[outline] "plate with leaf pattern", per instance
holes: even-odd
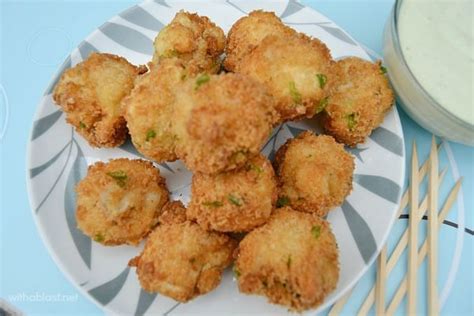
[[[273,11],[288,25],[299,31],[318,38],[326,43],[335,59],[347,56],[356,56],[366,59],[372,59],[362,47],[343,30],[325,16],[295,1],[250,1],[240,0],[218,1],[182,1],[158,0],[144,2],[130,8],[101,25],[77,46],[65,60],[41,98],[32,127],[27,156],[27,181],[31,208],[40,235],[59,268],[79,290],[106,311],[117,314],[171,315],[176,314],[223,314],[231,312],[239,314],[280,315],[288,313],[287,309],[267,303],[265,298],[240,294],[230,269],[226,270],[219,287],[207,295],[199,297],[186,304],[181,304],[167,297],[147,293],[141,289],[135,273],[127,266],[128,260],[138,254],[144,244],[137,247],[128,246],[106,247],[92,241],[77,229],[75,217],[75,184],[86,175],[87,166],[96,162],[122,157],[135,158],[140,157],[129,140],[120,147],[112,149],[94,149],[66,123],[65,116],[52,101],[52,90],[62,72],[87,58],[90,53],[95,51],[111,53],[123,56],[136,65],[146,63],[151,59],[155,35],[182,9],[207,16],[227,32],[235,21],[255,9]],[[356,165],[352,192],[340,207],[330,212],[328,216],[340,249],[340,279],[337,287],[317,310],[307,311],[311,315],[332,304],[357,282],[375,259],[386,239],[395,218],[404,178],[405,158],[403,134],[397,108],[393,107],[383,122],[364,143],[348,150],[354,155]],[[180,161],[157,165],[165,178],[173,199],[189,200],[191,174]],[[271,159],[278,148],[287,140],[305,130],[321,131],[313,120],[295,121],[276,127],[262,150]]]

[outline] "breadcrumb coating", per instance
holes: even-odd
[[[331,136],[321,135],[317,136],[307,130],[295,138],[287,141],[277,152],[275,160],[275,165],[279,186],[279,205],[288,205],[299,211],[315,213],[320,216],[324,216],[332,209],[342,204],[345,198],[350,192],[352,188],[352,179],[354,168],[354,160],[351,154],[345,151],[343,145],[336,142]]]
[[[287,37],[296,33],[297,32],[283,24],[279,17],[276,16],[274,12],[268,12],[260,10],[249,12],[249,15],[241,18],[233,25],[228,34],[226,48],[225,47],[226,57],[223,64],[226,70],[233,72],[235,72],[242,59],[252,51],[256,47],[260,44],[265,37],[270,35]]]
[[[294,211],[289,207],[284,207],[277,210],[271,217],[269,222],[246,235],[239,245],[237,251],[235,271],[240,291],[247,294],[253,294],[266,296],[270,302],[286,306],[292,310],[300,312],[320,305],[328,294],[336,288],[339,277],[339,257],[336,240],[327,221],[312,214]]]
[[[179,92],[179,85],[183,78],[187,73],[181,61],[174,59],[167,59],[162,61],[159,65],[152,66],[149,72],[139,77],[134,88],[129,96],[124,99],[123,104],[125,111],[125,116],[132,141],[137,150],[146,157],[158,162],[173,161],[177,159],[175,152],[176,138],[172,125],[173,119],[173,104],[175,99],[175,95]]]
[[[311,38],[303,34],[296,34],[292,36],[268,36],[251,52],[243,58],[236,71],[248,76],[264,85],[275,100],[275,105],[282,122],[292,120],[311,117],[323,110],[327,101],[328,90],[327,83],[331,80],[329,70],[333,62],[329,50],[324,43],[315,38]]]
[[[277,196],[276,180],[272,166],[266,157],[260,154],[248,161],[242,168],[214,175],[208,175],[199,173],[193,174],[191,201],[187,213],[188,218],[194,220],[206,230],[214,230],[224,232],[242,232],[249,231],[265,223],[270,216],[274,208]]]
[[[229,73],[218,75],[211,75],[203,74],[192,80],[187,80],[180,88],[180,92],[177,96],[175,105],[174,120],[175,131],[177,135],[177,146],[176,150],[179,158],[183,160],[187,167],[194,172],[199,172],[211,174],[235,169],[245,164],[248,159],[258,153],[267,138],[270,134],[274,123],[278,118],[273,106],[272,99],[261,85],[242,75]]]
[[[163,206],[168,200],[168,191],[165,184],[165,180],[161,177],[158,169],[153,166],[151,162],[138,159],[132,160],[122,158],[110,160],[108,163],[98,162],[88,168],[87,176],[78,183],[76,188],[77,196],[77,203],[76,216],[78,227],[82,232],[96,241],[105,245],[119,245],[124,244],[137,245],[156,225]]]
[[[225,45],[225,36],[223,30],[217,26],[207,17],[186,12],[181,10],[168,25],[161,30],[155,39],[154,44],[154,52],[153,61],[156,65],[163,60],[171,58],[183,61],[189,71],[193,73],[205,72],[208,73],[217,73],[220,68],[220,55],[223,53]]]
[[[120,102],[133,89],[135,77],[146,70],[142,67],[136,67],[123,58],[115,55],[102,53],[92,53],[89,58],[64,72],[54,90],[53,98],[66,114],[67,122],[73,125],[78,133],[84,137],[92,147],[115,147],[120,145],[125,141],[127,134],[126,124]]]
[[[337,61],[332,67],[330,76],[334,79],[330,85],[330,96],[323,117],[324,127],[327,133],[333,136],[338,141],[346,144],[350,146],[354,146],[365,141],[366,137],[383,122],[385,115],[392,107],[394,100],[394,96],[389,84],[388,80],[381,67],[381,62],[372,63],[356,57],[350,57]]]
[[[163,222],[151,233],[146,242],[143,252],[129,262],[129,266],[137,267],[136,271],[141,285],[144,290],[151,293],[157,292],[181,302],[186,302],[197,296],[210,292],[218,286],[224,269],[231,264],[233,253],[238,243],[226,235],[214,232],[207,232],[195,223],[188,221],[179,221],[180,215],[169,222],[169,218]],[[184,207],[180,202],[174,202],[168,207],[179,209],[170,211],[171,213],[178,214],[185,212]]]

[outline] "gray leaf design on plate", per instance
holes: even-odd
[[[387,178],[379,176],[369,175],[354,174],[354,181],[361,185],[363,187],[375,194],[393,203],[397,203],[400,190],[400,186],[393,181]]]
[[[283,19],[299,11],[304,8],[304,6],[294,0],[289,0],[287,6],[284,11],[281,15],[280,18]]]
[[[43,164],[37,167],[30,169],[30,178],[34,178],[36,176],[41,173],[52,165],[61,155],[66,149],[70,145],[71,141],[70,141],[54,156],[46,162]]]
[[[78,47],[82,60],[86,60],[92,52],[98,52],[98,49],[88,42],[87,41],[83,41]]]
[[[82,233],[77,227],[77,223],[75,215],[76,205],[76,198],[75,185],[87,174],[87,164],[85,158],[81,149],[77,142],[73,140],[77,150],[77,155],[69,174],[66,185],[64,196],[64,209],[69,230],[74,243],[82,259],[90,270],[91,264],[91,239]]]
[[[357,42],[356,44],[346,33],[345,34],[342,30],[338,28],[320,24],[319,23],[319,27],[323,28],[324,30],[340,40],[348,44],[352,45],[357,46]]]
[[[141,289],[140,293],[139,298],[135,312],[135,315],[143,315],[148,309],[155,299],[157,295],[156,293],[149,293],[142,289]]]
[[[369,137],[375,142],[379,145],[393,153],[401,157],[403,156],[403,142],[401,138],[391,131],[383,127],[379,127],[375,129]]]
[[[347,146],[345,146],[345,149],[355,156],[356,156],[356,158],[362,162],[364,162],[361,155],[362,152],[368,149],[369,148],[362,148],[354,147],[354,148]]]
[[[124,144],[119,147],[120,148],[123,150],[124,150],[129,153],[144,159],[147,159],[141,153],[137,151],[132,142],[130,139],[127,139]],[[165,163],[158,163],[158,165],[164,168],[173,173],[174,173],[174,171],[168,164],[164,162]]]
[[[158,31],[162,29],[164,25],[157,19],[149,13],[139,6],[135,6],[121,14],[120,15],[122,18],[134,24],[142,27],[148,29],[155,31]]]
[[[166,0],[155,0],[154,2],[158,3],[159,4],[166,7],[171,8],[165,1]]]
[[[275,149],[272,149],[268,156],[268,160],[272,162],[274,162],[276,153]]]
[[[54,88],[57,84],[60,79],[63,72],[67,69],[71,67],[71,58],[69,55],[60,67],[59,70],[57,74],[51,82],[48,87],[45,91],[44,95],[48,95],[53,93]]]
[[[129,49],[142,54],[148,55],[152,55],[153,51],[153,43],[150,39],[140,32],[126,26],[109,22],[105,22],[99,29],[109,38],[115,42]]]
[[[51,128],[56,122],[61,117],[62,113],[60,110],[58,110],[54,112],[34,122],[34,123],[31,140],[34,140],[43,134]]]
[[[240,7],[233,3],[229,0],[226,0],[227,4],[228,4],[236,9],[242,13],[246,15],[247,15],[247,12],[246,12],[240,8]]]
[[[345,201],[341,207],[343,212],[343,213],[352,235],[355,241],[360,253],[366,264],[370,261],[370,259],[377,249],[377,246],[373,235],[368,225],[365,221],[352,206],[349,202]]]
[[[102,304],[106,305],[115,298],[122,288],[126,280],[129,273],[130,269],[131,268],[127,267],[115,278],[107,282],[88,291],[89,294]]]
[[[288,125],[286,125],[289,130],[293,136],[294,137],[296,137],[303,132],[307,131],[304,129],[299,128]]]

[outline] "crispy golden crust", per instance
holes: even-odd
[[[193,175],[192,186],[192,198],[187,213],[188,218],[194,220],[206,230],[214,230],[224,232],[240,232],[249,231],[265,223],[271,215],[277,196],[277,190],[275,176],[271,164],[263,155],[259,154],[248,161],[246,165],[239,169],[215,175],[208,175],[197,173]]]
[[[331,231],[329,223],[323,219],[311,214],[294,211],[288,206],[277,210],[272,216],[267,224],[250,232],[240,243],[237,251],[236,272],[240,291],[244,293],[262,295],[267,296],[270,302],[287,306],[294,311],[302,311],[320,305],[328,294],[335,289],[339,278],[339,268],[337,243]]]
[[[317,136],[310,132],[303,132],[296,138],[287,141],[277,152],[275,159],[275,167],[279,188],[279,204],[287,204],[299,211],[315,213],[320,216],[324,216],[333,208],[340,205],[352,189],[352,177],[354,169],[354,163],[352,155],[345,151],[343,145],[336,142],[331,136],[321,135]]]
[[[226,58],[223,64],[226,70],[234,72],[239,64],[241,63],[242,58],[249,54],[265,37],[270,35],[287,36],[297,33],[292,29],[284,25],[280,19],[276,16],[274,12],[267,12],[260,10],[249,12],[249,15],[241,18],[233,25],[228,34],[226,46]]]
[[[169,161],[173,161],[177,159],[175,152],[176,135],[173,131],[172,125],[173,117],[173,104],[178,85],[184,77],[188,75],[182,63],[176,59],[165,59],[157,66],[152,66],[150,71],[138,78],[135,86],[130,95],[123,100],[123,105],[125,109],[125,116],[132,141],[138,151],[148,158],[152,159],[158,162]]]
[[[192,171],[210,174],[234,169],[243,165],[248,158],[258,153],[261,147],[268,136],[277,117],[271,98],[262,86],[247,77],[237,74],[228,73],[220,75],[202,75],[193,80],[189,80],[183,84],[176,99],[174,118],[174,127],[178,137],[177,150],[178,155]]]
[[[220,282],[223,270],[232,262],[233,253],[237,245],[236,241],[223,234],[212,232],[207,232],[195,223],[188,221],[181,222],[171,221],[160,225],[152,232],[146,242],[143,252],[129,262],[129,266],[137,266],[137,274],[142,288],[148,292],[157,292],[181,302],[186,302],[199,295],[207,293],[217,287]],[[182,211],[183,205],[176,204],[172,207],[179,208],[178,212]]]
[[[334,79],[330,86],[330,95],[328,105],[323,116],[324,127],[327,132],[333,136],[339,141],[351,146],[364,142],[366,137],[376,128],[382,123],[385,115],[390,109],[393,103],[394,99],[393,93],[389,85],[388,80],[381,70],[381,62],[373,63],[354,57],[350,57],[337,61],[332,67],[331,72]]]
[[[324,100],[328,94],[326,81],[330,80],[329,70],[332,60],[329,50],[326,45],[317,39],[309,37],[303,34],[297,34],[292,36],[267,36],[254,50],[244,57],[237,68],[237,72],[247,75],[265,85],[269,93],[275,98],[276,108],[280,115],[282,121],[311,117],[318,113],[324,105]]]
[[[67,115],[67,122],[73,125],[78,133],[81,134],[93,147],[113,147],[121,145],[126,140],[127,130],[125,121],[120,105],[121,100],[133,89],[135,79],[142,69],[131,64],[124,58],[109,54],[99,53],[92,53],[88,59],[69,69],[64,72],[54,90],[53,99],[63,110]]]
[[[87,176],[79,182],[76,188],[77,196],[77,205],[76,216],[78,227],[84,234],[105,245],[116,245],[125,244],[136,245],[146,236],[157,223],[162,207],[168,200],[168,192],[165,185],[165,181],[160,175],[159,171],[150,162],[142,160],[131,160],[122,158],[111,160],[107,163],[99,162],[89,167]]]
[[[205,72],[210,73],[216,73],[220,68],[220,55],[223,53],[225,45],[225,36],[223,30],[210,21],[207,17],[189,13],[181,10],[168,25],[159,32],[154,42],[154,51],[153,62],[157,64],[162,60],[170,58],[176,58],[184,62],[187,69],[193,73]]]
[[[177,224],[182,223],[186,221],[186,209],[182,202],[180,201],[170,201],[164,205],[163,210],[162,208],[162,213],[157,221],[161,224]]]

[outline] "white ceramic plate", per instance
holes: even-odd
[[[177,11],[182,9],[207,16],[227,32],[238,18],[255,9],[273,10],[287,24],[325,42],[335,58],[354,56],[370,59],[364,50],[345,32],[323,15],[294,1],[207,1],[177,2],[179,1],[147,1],[124,12],[105,23],[84,40],[71,54],[61,67],[40,101],[32,130],[28,153],[27,180],[32,211],[41,236],[60,269],[83,293],[108,312],[123,314],[223,314],[228,313],[241,314],[278,315],[287,313],[287,309],[267,303],[264,297],[240,295],[230,270],[226,271],[220,286],[215,290],[186,304],[180,304],[162,295],[151,295],[141,290],[135,272],[126,267],[128,261],[142,249],[130,246],[104,247],[92,241],[76,229],[74,185],[85,175],[87,166],[97,161],[121,157],[135,158],[139,156],[130,142],[117,149],[94,149],[65,122],[65,117],[52,100],[51,91],[63,70],[85,59],[93,51],[107,52],[122,55],[134,64],[143,64],[151,60],[152,42],[158,31],[172,19]],[[341,207],[331,212],[328,217],[336,236],[340,251],[341,274],[337,288],[319,309],[329,306],[355,284],[374,260],[386,239],[393,223],[400,197],[404,174],[404,141],[398,113],[395,106],[380,127],[362,145],[349,150],[357,157],[353,191]],[[187,202],[189,197],[190,174],[180,161],[159,165],[173,197]],[[309,120],[277,127],[262,151],[271,157],[286,139],[308,129],[321,132],[315,123]]]

